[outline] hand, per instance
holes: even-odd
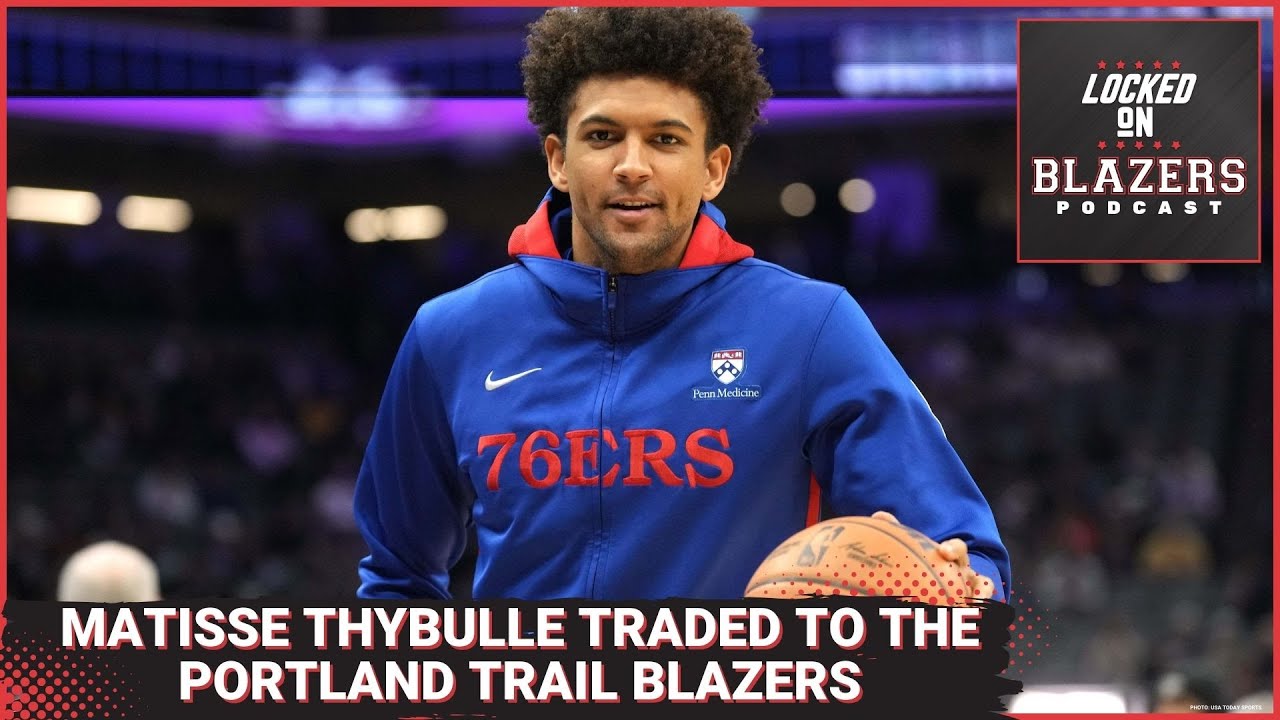
[[[993,598],[995,585],[991,579],[976,572],[970,565],[967,544],[958,538],[951,538],[938,544],[939,551],[943,558],[960,566],[963,578],[969,589],[966,597],[985,599]],[[871,517],[898,524],[902,524],[894,515],[886,511],[876,511]]]

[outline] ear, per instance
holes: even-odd
[[[706,166],[707,178],[703,188],[702,197],[703,201],[710,201],[719,195],[725,184],[732,158],[732,152],[728,145],[722,144],[708,154]]]
[[[553,187],[563,192],[568,192],[568,179],[564,170],[565,162],[564,145],[558,136],[554,134],[549,134],[544,141],[544,152],[547,159],[548,175]]]

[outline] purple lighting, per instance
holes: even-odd
[[[534,138],[534,131],[527,120],[525,101],[521,98],[442,98],[429,100],[415,121],[396,128],[358,129],[347,127],[316,129],[293,128],[282,122],[267,100],[259,98],[155,98],[8,98],[7,109],[10,117],[137,129],[145,131],[188,133],[261,141],[359,148],[410,145],[431,145],[447,141]],[[767,105],[764,115],[768,121],[761,133],[913,114],[1011,113],[1015,102],[1010,98],[907,99],[775,99]]]
[[[521,99],[446,99],[433,101],[417,121],[405,127],[381,129],[357,129],[347,128],[309,129],[290,127],[282,123],[267,100],[256,98],[10,98],[7,105],[10,117],[132,128],[142,130],[199,134],[278,142],[359,147],[414,144],[428,144],[470,136],[533,134],[525,115],[525,102]]]

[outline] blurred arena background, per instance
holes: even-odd
[[[8,9],[8,588],[13,598],[52,599],[58,568],[76,548],[105,537],[136,544],[157,559],[166,597],[352,598],[362,545],[351,521],[350,496],[371,421],[397,344],[418,304],[503,264],[509,231],[529,216],[548,184],[535,135],[525,120],[518,67],[524,27],[541,11],[514,8]],[[1017,601],[1046,613],[1037,629],[1054,643],[1017,669],[1028,688],[1013,709],[1141,711],[1194,701],[1272,704],[1272,248],[1266,242],[1263,265],[1017,265],[1014,261],[1015,17],[1261,17],[1263,21],[1263,233],[1272,239],[1272,18],[1270,8],[1114,9],[747,9],[778,97],[719,203],[736,235],[765,259],[850,288],[924,392],[993,506],[1013,556]]]

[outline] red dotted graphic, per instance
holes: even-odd
[[[800,598],[816,596],[839,595],[900,597],[908,601],[939,605],[965,605],[967,595],[972,594],[961,568],[950,562],[939,559],[918,569],[907,566],[904,571],[880,570],[850,569],[845,564],[846,571],[842,573],[798,572],[763,583],[757,583],[751,594],[758,597],[775,598]],[[896,566],[901,570],[904,566],[900,563]]]
[[[130,684],[106,664],[6,632],[5,645],[0,651],[0,696],[5,700],[0,709],[0,718],[13,718],[17,720],[78,720],[82,717],[109,720],[125,720],[137,716],[138,707],[129,698],[132,694]],[[92,672],[92,677],[86,677],[86,669]]]
[[[1051,651],[1052,644],[1046,638],[1054,637],[1049,620],[1057,619],[1037,603],[1028,591],[1020,588],[1010,593],[1009,603],[1014,609],[1015,614],[1013,622],[1009,625],[1010,639],[1008,646],[1010,655],[1009,672],[1021,676],[1035,666],[1043,651]]]

